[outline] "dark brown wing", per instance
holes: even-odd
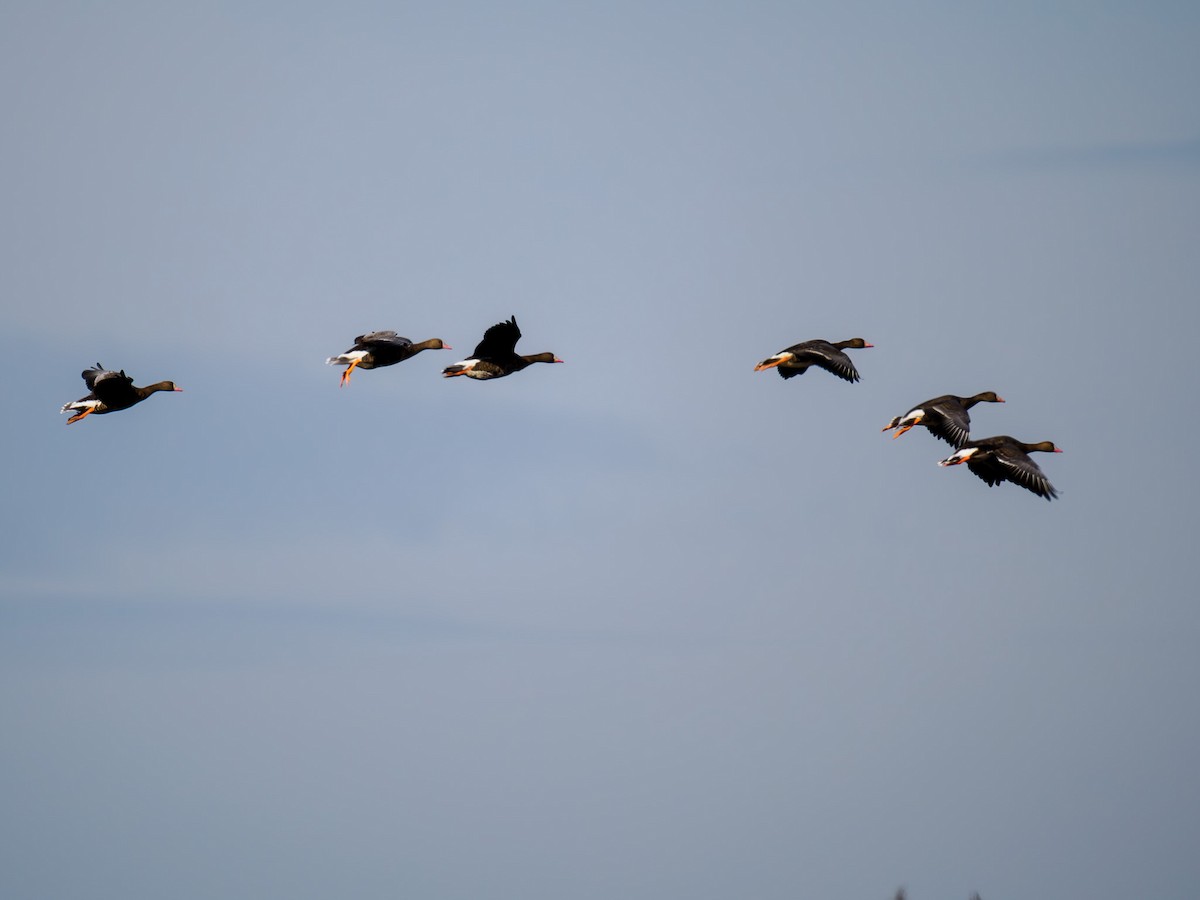
[[[386,367],[403,361],[415,355],[412,341],[405,337],[399,336],[393,331],[378,331],[359,336],[352,351],[366,351],[372,367]]]
[[[803,363],[798,365],[793,363],[784,363],[775,367],[775,369],[783,379],[789,379],[805,373],[809,367],[809,363]]]
[[[133,380],[122,371],[118,372],[105,369],[98,363],[96,367],[85,370],[81,375],[91,392],[107,406],[118,407],[133,402],[136,397],[133,388]]]
[[[471,357],[477,359],[506,358],[515,354],[515,347],[521,336],[521,332],[513,315],[510,320],[497,323],[486,330],[483,338],[476,347]]]
[[[997,467],[1003,472],[1006,479],[1048,500],[1059,495],[1037,464],[1024,451],[1014,447],[1002,447],[993,456]]]
[[[957,448],[961,448],[969,439],[970,419],[968,411],[962,404],[959,398],[951,395],[947,395],[927,401],[916,408],[924,409],[926,415],[923,422],[932,434]]]
[[[993,452],[973,455],[967,462],[968,469],[990,486],[995,486],[1007,480],[1007,471],[996,458]]]
[[[993,487],[1007,480],[1048,500],[1058,497],[1056,489],[1050,483],[1040,468],[1021,447],[1004,435],[971,442],[967,445],[983,448],[966,462],[969,470]]]
[[[356,337],[354,349],[364,349],[370,351],[379,346],[411,346],[413,342],[409,338],[398,335],[394,330],[384,330],[367,333]]]
[[[123,371],[118,372],[104,368],[101,364],[97,363],[94,367],[90,367],[82,372],[81,376],[90,390],[94,390],[96,382],[100,380],[105,380],[113,378],[124,378],[131,383],[133,381],[125,376]]]
[[[848,356],[829,342],[822,340],[812,340],[789,348],[795,355],[796,360],[819,366],[837,376],[852,383],[860,380],[859,374]]]

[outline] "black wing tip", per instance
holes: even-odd
[[[860,382],[861,376],[857,369],[848,359],[834,359],[822,358],[816,365],[836,376],[851,383]]]
[[[926,422],[925,424],[929,432],[938,439],[944,441],[956,450],[961,449],[970,441],[969,432],[961,432],[943,427],[931,425]]]

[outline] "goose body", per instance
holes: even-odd
[[[1010,481],[1048,500],[1058,497],[1058,493],[1037,464],[1028,454],[1035,451],[1061,453],[1061,449],[1051,442],[1025,443],[1006,435],[1002,435],[967,442],[949,457],[939,462],[940,466],[966,464],[969,470],[992,487],[1004,481]]]
[[[82,376],[91,393],[79,400],[64,405],[59,412],[74,412],[68,420],[68,424],[74,423],[92,414],[103,414],[127,409],[141,402],[154,393],[162,391],[179,392],[183,390],[170,381],[164,381],[142,387],[134,387],[132,379],[123,371],[107,370],[98,362],[95,367],[84,370]]]
[[[471,356],[443,370],[443,377],[464,376],[478,380],[488,380],[503,377],[522,370],[533,363],[562,363],[563,361],[550,352],[527,355],[517,354],[515,348],[521,333],[514,316],[488,328]]]
[[[755,372],[774,367],[785,380],[805,373],[810,367],[815,365],[851,383],[859,381],[860,376],[852,361],[843,351],[847,349],[870,348],[874,346],[861,338],[854,338],[849,340],[834,342],[818,339],[798,343],[769,357],[756,365]]]
[[[354,340],[354,346],[342,354],[327,358],[327,365],[347,365],[341,377],[340,386],[346,385],[354,368],[371,369],[394,365],[410,358],[426,349],[453,349],[440,339],[435,338],[415,343],[391,330],[382,330],[357,336]]]
[[[984,392],[968,397],[953,395],[944,395],[922,402],[901,416],[894,417],[882,430],[898,429],[892,438],[897,438],[917,425],[924,425],[931,434],[957,448],[961,447],[969,440],[970,420],[968,409],[980,402],[994,402],[1001,403],[1006,402],[993,392]]]

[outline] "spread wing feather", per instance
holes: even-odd
[[[412,342],[408,337],[399,336],[394,330],[383,330],[366,333],[355,338],[355,349],[369,349],[371,345],[385,344],[392,345],[411,346]]]
[[[471,358],[480,359],[508,357],[514,354],[516,345],[521,336],[521,332],[513,315],[509,320],[498,323],[488,328],[485,332],[483,338],[476,347]]]
[[[1049,500],[1057,496],[1057,492],[1037,464],[1026,454],[1002,450],[994,455],[997,465],[1004,473],[1007,479]]]

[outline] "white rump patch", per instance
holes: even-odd
[[[64,413],[70,411],[82,411],[97,408],[100,404],[100,400],[80,400],[66,404],[61,408],[60,413]]]
[[[946,466],[967,461],[980,450],[974,447],[964,449],[957,451],[949,457],[939,462],[938,466]]]
[[[368,351],[358,350],[360,351],[351,351],[337,356],[331,357],[326,360],[327,364],[332,365],[348,365],[357,360],[360,360],[366,356]]]
[[[479,359],[469,358],[456,363],[443,369],[443,377],[465,376],[475,378],[481,377],[480,374],[474,371],[475,367],[479,363]]]

